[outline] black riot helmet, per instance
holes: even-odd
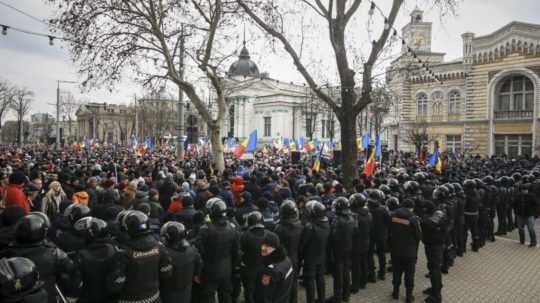
[[[449,196],[449,190],[444,186],[440,186],[434,189],[432,196],[434,201],[440,202],[444,202]]]
[[[19,294],[41,286],[43,284],[39,279],[39,275],[35,264],[29,259],[22,257],[15,257],[13,258],[4,258],[0,259],[0,297],[13,297]]]
[[[445,187],[448,191],[449,193],[449,197],[453,197],[456,193],[456,191],[453,185],[454,184],[448,183],[446,183],[441,186]]]
[[[123,224],[123,220],[129,213],[133,211],[134,210],[122,210],[117,214],[115,222],[119,227],[120,231],[125,232],[127,232],[126,231]]]
[[[207,204],[208,210],[210,214],[211,219],[214,221],[219,220],[217,219],[223,218],[227,216],[227,207],[225,203],[225,202],[220,199],[215,199],[209,206],[207,202]]]
[[[521,173],[517,172],[513,174],[511,175],[513,176],[511,176],[515,183],[519,182],[519,180],[520,182],[522,177]]]
[[[95,239],[101,239],[107,237],[108,233],[107,223],[103,220],[98,218],[92,217],[85,217],[80,219],[74,224],[74,228],[77,233],[86,240],[91,241]]]
[[[452,183],[453,186],[456,193],[457,194],[463,194],[463,192],[464,192],[462,187],[461,184],[457,183]]]
[[[286,219],[293,219],[298,218],[299,211],[294,201],[290,200],[286,200],[284,201],[283,201],[280,207],[280,212],[281,218]]]
[[[477,187],[476,183],[474,179],[467,179],[463,182],[463,186],[464,190],[473,190]]]
[[[495,179],[490,175],[488,175],[486,176],[481,180],[487,185],[493,185],[495,183]]]
[[[139,211],[134,210],[125,215],[122,222],[123,227],[131,237],[133,237],[148,233],[149,231],[148,216],[143,213]]]
[[[320,202],[315,200],[312,200],[307,202],[305,207],[308,214],[311,219],[321,220],[327,220],[326,215],[326,209],[324,205]]]
[[[80,204],[72,204],[66,208],[63,214],[69,220],[72,225],[80,219],[85,217],[90,216],[90,210],[87,206]]]
[[[382,191],[378,189],[369,188],[371,189],[366,189],[365,192],[367,195],[368,199],[372,199],[378,202],[379,203],[383,203],[386,198],[386,196],[383,191]]]
[[[477,189],[483,188],[485,184],[484,183],[481,179],[477,178],[474,179],[476,186]]]
[[[387,185],[385,184],[381,184],[383,185],[380,185],[378,189],[382,191],[385,195],[388,195],[392,193],[392,192],[391,188]]]
[[[22,244],[27,244],[36,243],[41,241],[45,239],[46,234],[49,227],[48,222],[42,216],[34,214],[28,214],[17,222],[15,226],[15,238],[17,243]]]
[[[391,211],[396,209],[399,208],[400,203],[398,198],[393,196],[391,196],[386,200],[386,204],[389,210],[391,210]]]
[[[186,230],[185,226],[181,223],[173,221],[171,221],[166,223],[162,226],[160,230],[160,234],[163,239],[165,239],[166,243],[169,244],[176,243],[180,241],[185,240],[186,236]]]
[[[407,194],[418,194],[420,189],[420,186],[418,182],[416,181],[406,181],[404,185],[404,189]]]
[[[365,207],[366,203],[367,203],[367,199],[365,195],[361,193],[356,193],[352,195],[351,196],[349,200],[351,209],[354,211],[358,210]]]
[[[248,228],[264,228],[263,221],[263,217],[260,211],[253,211],[248,214],[246,218],[246,221]]]
[[[346,213],[348,212],[350,208],[350,204],[348,199],[344,197],[337,197],[332,203],[332,208],[335,209],[336,213],[341,214]]]

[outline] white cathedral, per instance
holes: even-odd
[[[339,126],[336,117],[321,101],[312,94],[308,86],[284,82],[270,78],[267,73],[261,73],[256,63],[252,61],[244,41],[244,45],[239,55],[238,60],[231,65],[227,74],[227,90],[231,92],[228,96],[231,100],[231,105],[228,116],[222,128],[222,137],[235,138],[241,139],[247,137],[256,128],[258,136],[258,144],[268,144],[279,138],[299,139],[303,137],[320,141],[339,140]]]

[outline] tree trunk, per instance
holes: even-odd
[[[348,191],[352,191],[352,185],[353,181],[357,176],[357,146],[356,123],[356,115],[353,115],[353,111],[343,108],[342,111],[343,114],[338,116],[340,124],[341,145],[342,151],[342,170],[344,178],[343,182]]]
[[[221,174],[225,169],[224,156],[223,145],[221,140],[220,131],[220,122],[213,121],[207,124],[209,128],[210,132],[210,140],[212,149],[213,157],[213,162],[217,171]]]

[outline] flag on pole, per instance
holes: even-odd
[[[419,148],[418,155],[418,160],[421,161],[425,161],[425,157],[424,148],[422,144],[421,144]]]
[[[89,144],[87,136],[85,136],[83,137],[82,148],[88,148],[89,146]]]
[[[443,172],[442,171],[442,161],[440,157],[439,152],[438,144],[436,142],[435,144],[435,149],[430,161],[430,165],[435,168],[435,170],[439,173]]]
[[[292,152],[296,151],[296,143],[295,141],[297,140],[291,140],[290,143],[289,147],[289,151]]]
[[[362,140],[362,146],[364,150],[367,150],[369,146],[370,142],[370,137],[368,133],[367,132],[363,135]]]
[[[256,149],[257,139],[257,130],[254,130],[249,136],[249,137],[245,139],[242,143],[237,146],[234,152],[235,157],[238,159],[247,151],[248,152],[252,152]]]
[[[379,135],[377,133],[376,137],[376,141],[375,145],[376,149],[376,157],[380,162],[382,159],[382,143]]]
[[[324,148],[324,142],[322,146],[320,149],[319,154],[315,162],[314,163],[313,167],[313,171],[318,172],[319,172],[320,168],[320,159],[321,159]]]
[[[372,176],[375,170],[376,164],[376,148],[373,148],[370,156],[364,167],[364,171],[363,171],[366,176]]]

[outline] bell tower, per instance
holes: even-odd
[[[407,44],[402,46],[402,54],[407,53],[407,47],[409,47],[416,52],[431,53],[432,26],[432,22],[424,22],[423,17],[423,11],[417,8],[411,12],[410,16],[410,20],[409,24],[405,25],[402,30],[402,34]]]

